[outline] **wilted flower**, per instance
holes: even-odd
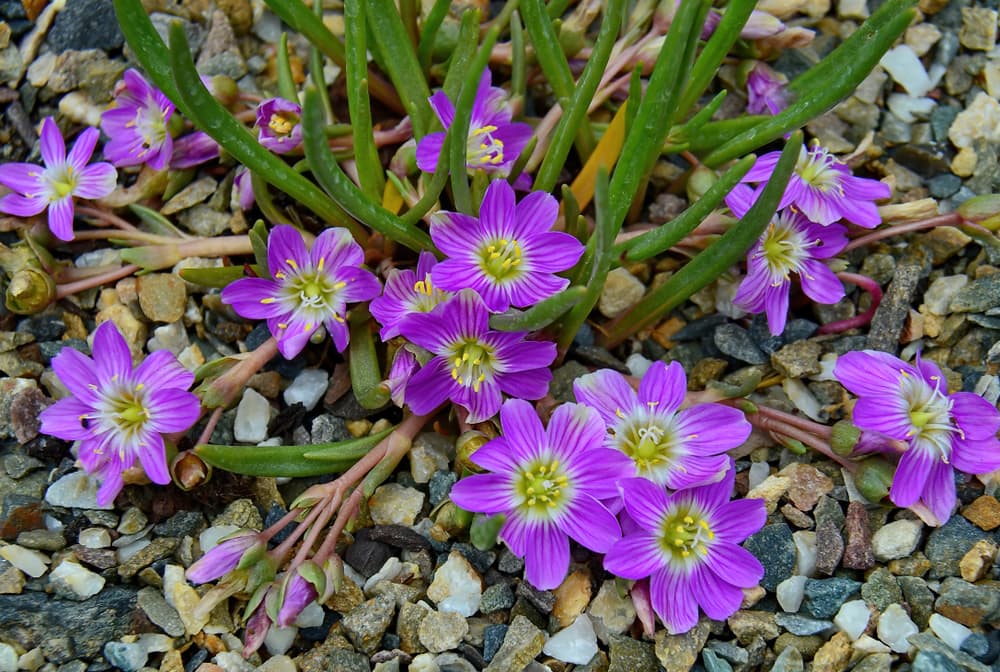
[[[170,162],[170,169],[181,170],[193,167],[220,157],[220,148],[217,142],[207,134],[201,131],[195,131],[179,138],[174,141],[173,152]]]
[[[764,573],[761,563],[739,544],[762,527],[767,518],[763,500],[755,499],[730,500],[734,483],[734,470],[730,468],[723,480],[712,484],[678,491],[670,495],[660,486],[641,478],[620,481],[625,507],[635,529],[626,529],[625,536],[608,550],[604,562],[607,570],[623,578],[636,580],[650,577],[650,596],[654,610],[672,634],[684,633],[697,625],[699,605],[710,619],[725,620],[739,609],[743,598],[742,589],[757,585]]]
[[[115,106],[101,114],[101,128],[109,139],[103,150],[105,157],[117,166],[131,166],[145,163],[157,171],[165,168],[173,153],[173,139],[166,125],[174,112],[174,106],[166,96],[147,82],[137,71],[130,69],[123,74],[123,81],[116,87]]]
[[[251,209],[255,202],[255,196],[252,185],[252,173],[244,166],[239,166],[235,173],[233,183],[234,195],[241,209],[245,211]]]
[[[552,374],[549,367],[556,357],[556,346],[550,342],[527,341],[523,332],[503,332],[490,330],[487,309],[478,295],[471,290],[465,290],[431,313],[415,314],[401,324],[402,336],[435,355],[410,380],[406,387],[405,400],[413,412],[419,414],[429,413],[448,398],[469,410],[469,423],[482,422],[495,415],[501,405],[501,393],[524,399],[539,399],[547,393]]]
[[[796,274],[805,294],[820,304],[836,304],[845,294],[842,283],[822,260],[838,255],[847,244],[845,226],[836,223],[821,226],[788,209],[777,213],[762,236],[749,251],[747,257],[747,274],[737,290],[733,303],[738,307],[754,314],[765,312],[770,332],[775,335],[783,333],[787,321],[792,273]],[[737,217],[743,217],[752,205],[751,189],[738,184],[726,198],[726,203]]]
[[[506,101],[507,94],[503,89],[491,86],[491,74],[488,69],[483,73],[473,104],[467,142],[466,161],[468,170],[479,170],[500,175],[507,175],[511,167],[530,140],[533,131],[530,125],[518,122],[511,122],[512,112]],[[446,132],[436,132],[424,136],[419,142],[416,152],[417,165],[423,172],[436,172]],[[429,102],[446,130],[452,125],[455,112],[453,103],[442,90],[429,97]]]
[[[286,575],[281,594],[281,601],[275,622],[278,627],[287,627],[292,625],[305,608],[317,598],[319,594],[317,587],[310,581],[306,579],[300,570],[305,569],[305,565],[294,572]],[[314,563],[308,563],[310,567],[314,567],[321,572]]]
[[[747,76],[747,88],[748,96],[747,113],[752,114],[767,114],[776,115],[788,107],[787,77],[771,68],[762,61],[757,61]]]
[[[864,430],[870,430],[907,443],[909,447],[900,458],[889,495],[896,505],[906,508],[921,502],[942,524],[949,518],[956,502],[956,491],[953,469],[973,474],[984,474],[1000,467],[1000,441],[996,438],[1000,425],[1000,413],[992,404],[975,394],[967,392],[948,394],[946,382],[937,364],[919,357],[913,366],[885,352],[868,350],[848,353],[839,357],[833,373],[847,389],[859,397],[852,413],[853,424]]]
[[[515,206],[514,189],[504,180],[495,180],[486,189],[478,219],[458,212],[438,212],[432,216],[430,233],[435,245],[449,257],[431,270],[434,282],[443,289],[454,291],[471,288],[481,296],[491,312],[502,312],[512,306],[521,307],[533,305],[565,289],[570,281],[554,274],[572,267],[583,253],[583,245],[573,235],[550,230],[558,215],[558,204],[552,196],[543,192],[533,192]]]
[[[64,140],[53,118],[47,116],[41,124],[40,149],[45,168],[30,163],[7,163],[0,166],[0,183],[14,191],[0,198],[0,212],[20,217],[35,216],[48,208],[48,225],[53,235],[64,241],[73,240],[74,197],[93,199],[104,198],[116,188],[117,171],[110,163],[104,162],[88,165],[100,134],[96,128],[88,128],[80,134],[67,156]]]
[[[132,467],[138,458],[150,479],[156,484],[168,484],[170,480],[162,434],[184,431],[190,428],[200,415],[200,402],[195,395],[187,391],[195,377],[168,351],[154,351],[133,371],[131,354],[127,344],[111,321],[100,324],[94,334],[92,359],[69,347],[63,349],[52,361],[53,370],[72,395],[57,402],[41,412],[41,432],[69,441],[79,441],[79,459],[85,469],[98,475],[102,481],[97,498],[98,505],[104,506],[112,502],[123,486],[122,472]]]
[[[291,225],[279,225],[272,230],[268,239],[268,268],[274,279],[258,278],[244,278],[231,283],[222,292],[222,302],[232,305],[237,314],[252,319],[267,319],[270,331],[278,339],[278,348],[284,357],[291,359],[301,352],[312,335],[321,325],[325,325],[338,351],[343,351],[347,346],[349,334],[345,321],[347,304],[371,299],[378,294],[380,286],[373,274],[362,268],[364,253],[347,230],[339,227],[326,229],[317,237],[311,251],[307,251],[302,235]]]
[[[872,229],[882,222],[874,201],[887,198],[892,194],[889,186],[877,180],[854,177],[851,173],[850,168],[817,142],[809,148],[803,147],[778,209],[791,207],[813,222],[826,226],[843,218],[859,226]],[[772,152],[760,156],[742,181],[752,183],[765,182],[770,179],[781,152]]]
[[[620,373],[605,368],[581,377],[574,382],[574,391],[578,401],[596,409],[610,431],[605,443],[629,456],[632,466],[630,476],[641,476],[673,490],[718,480],[729,466],[730,461],[725,452],[742,444],[753,429],[740,410],[717,404],[701,404],[681,410],[686,394],[686,376],[679,362],[655,362],[643,377],[637,393]]]
[[[382,340],[387,341],[400,333],[399,325],[411,314],[429,312],[454,295],[450,292],[446,292],[435,286],[432,280],[432,270],[437,262],[432,252],[422,251],[419,256],[415,270],[394,268],[390,270],[386,276],[384,292],[370,302],[370,312],[382,326],[380,334]]]
[[[388,388],[393,403],[402,408],[405,402],[405,393],[407,385],[412,377],[420,367],[419,362],[409,346],[404,345],[395,353],[385,384]]]
[[[271,98],[260,103],[257,109],[256,118],[256,125],[258,129],[258,139],[261,145],[278,154],[283,154],[293,151],[302,145],[301,112],[301,107],[296,103],[280,98]]]
[[[216,580],[243,564],[244,558],[252,559],[266,551],[266,546],[261,539],[260,534],[251,530],[242,530],[221,541],[209,550],[186,570],[185,574],[187,579],[193,583],[200,584]]]
[[[498,535],[516,555],[525,559],[525,577],[536,588],[545,590],[557,587],[565,578],[570,562],[569,538],[596,552],[606,552],[620,536],[621,531],[615,516],[600,502],[617,496],[616,482],[628,473],[628,463],[622,454],[604,447],[605,425],[591,408],[576,404],[563,404],[554,411],[546,430],[529,402],[511,398],[500,409],[502,436],[482,446],[472,454],[471,461],[493,473],[473,475],[459,481],[451,490],[451,501],[467,510],[489,514],[505,514],[506,520]]]

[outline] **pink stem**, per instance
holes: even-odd
[[[57,285],[56,300],[60,300],[74,294],[106,283],[115,281],[128,276],[141,269],[138,265],[131,264],[88,278],[64,284]]]
[[[868,309],[855,317],[826,324],[819,328],[818,333],[823,334],[840,333],[849,329],[862,327],[870,323],[881,302],[883,295],[882,289],[876,281],[863,275],[845,272],[836,273],[838,278],[845,282],[856,285],[870,294],[872,300]]]
[[[940,226],[951,226],[963,223],[962,216],[957,213],[949,213],[934,217],[909,223],[892,226],[872,232],[850,241],[843,251],[847,252],[867,245],[876,241],[902,234]]]
[[[133,231],[138,231],[137,227],[111,212],[101,209],[79,204],[75,204],[75,209],[77,213],[84,216],[93,217],[124,230]]]

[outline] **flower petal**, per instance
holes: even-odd
[[[939,461],[933,454],[928,451],[911,449],[905,452],[901,457],[894,476],[890,492],[890,498],[892,502],[901,507],[908,507],[919,501],[926,492],[931,473]]]
[[[586,494],[578,494],[570,510],[565,513],[558,521],[560,529],[584,547],[599,553],[606,553],[621,536],[621,529],[616,517],[604,506],[592,497]]]
[[[527,544],[525,556],[525,578],[538,590],[550,590],[559,586],[565,578],[569,567],[570,558],[568,537],[553,524],[538,523],[527,535]]]
[[[821,304],[835,304],[844,297],[845,291],[841,282],[836,276],[831,269],[819,261],[810,259],[801,261],[802,267],[799,274],[801,284],[803,291],[808,297]]]
[[[768,517],[763,499],[737,499],[727,503],[712,516],[711,526],[713,531],[718,539],[734,543],[740,543],[763,527]]]
[[[0,165],[0,183],[17,193],[24,195],[39,193],[42,189],[41,168],[35,164],[25,163],[7,163]]]
[[[279,302],[276,298],[280,286],[277,282],[263,278],[241,278],[224,287],[221,293],[221,298],[224,303],[231,305],[234,311],[241,316],[250,319],[263,319],[274,318],[288,314],[289,310],[283,302]]]
[[[607,552],[604,559],[604,567],[613,574],[622,578],[633,580],[643,579],[662,569],[665,565],[663,554],[658,548],[655,535],[640,532],[640,533],[627,535],[615,543]]]
[[[73,229],[74,211],[74,205],[71,195],[66,197],[51,201],[49,204],[48,215],[48,226],[53,235],[59,239],[65,241],[71,241],[74,237]]]
[[[94,361],[71,347],[64,347],[52,360],[51,365],[57,377],[74,397],[90,403],[96,399],[96,390],[98,386],[98,380]]]
[[[619,482],[626,510],[633,520],[645,530],[656,531],[657,532],[670,505],[670,501],[664,489],[648,480],[643,478],[635,478],[631,479],[624,479]]]
[[[956,505],[956,488],[953,469],[951,465],[938,461],[931,468],[921,500],[942,524],[949,519]]]
[[[96,375],[101,385],[118,380],[126,382],[131,380],[132,368],[132,356],[128,345],[113,322],[109,320],[101,324],[94,333],[92,350],[94,358]]]
[[[650,591],[651,599],[654,609],[671,634],[680,634],[688,631],[697,625],[698,619],[698,603],[692,592],[688,577],[668,569],[663,569],[651,575],[650,584]]]
[[[64,163],[66,159],[65,141],[55,121],[52,117],[46,117],[43,121],[41,126],[40,141],[40,151],[44,162],[47,167],[51,167],[60,165]]]
[[[764,293],[765,309],[769,330],[772,335],[780,335],[784,330],[788,316],[790,284],[787,281],[778,286],[771,286],[766,289]]]
[[[710,546],[706,565],[720,582],[743,588],[749,588],[757,585],[764,575],[764,568],[758,559],[747,550],[733,543],[721,540],[717,537],[716,542]]]
[[[684,401],[686,394],[686,376],[682,365],[676,361],[672,362],[668,365],[660,361],[654,363],[647,371],[641,380],[638,392],[638,399],[640,404],[655,408],[658,413],[669,413],[677,410]]]
[[[689,579],[691,590],[705,614],[711,619],[724,620],[733,615],[740,607],[743,597],[743,592],[724,577],[714,571],[714,567],[704,565],[695,568]]]
[[[539,368],[522,371],[506,373],[498,377],[497,382],[503,392],[508,395],[517,398],[531,400],[542,399],[548,392],[550,383],[552,379],[552,371],[546,367]]]
[[[80,171],[73,194],[78,197],[88,199],[96,199],[103,198],[113,192],[117,184],[117,170],[111,163],[102,162],[88,166]]]
[[[510,476],[506,474],[478,474],[464,478],[454,485],[450,492],[451,501],[459,507],[468,511],[483,513],[490,515],[507,512],[513,508],[512,495],[514,488]]]
[[[428,173],[432,173],[436,172],[446,134],[443,132],[435,132],[424,136],[417,144],[415,157],[417,165],[420,170]]]
[[[150,414],[149,425],[154,431],[164,433],[178,432],[187,430],[199,419],[201,410],[199,398],[192,393],[181,389],[167,387],[152,390],[149,394],[148,403]]]
[[[678,434],[686,447],[695,455],[715,455],[742,445],[750,435],[752,427],[742,412],[737,409],[716,404],[700,404],[680,411],[676,416],[675,425]]]
[[[439,91],[429,97],[428,101],[441,122],[445,129],[449,128],[453,123],[455,111],[453,103],[443,91]]]
[[[900,375],[917,375],[917,371],[911,366],[894,356],[880,351],[866,350],[847,353],[839,357],[834,368],[834,375],[847,389],[856,395],[876,394],[890,396],[899,396]]]
[[[40,432],[68,441],[72,441],[84,439],[90,434],[90,430],[84,426],[81,417],[91,413],[93,408],[76,397],[69,397],[60,400],[41,411],[39,417],[41,424]]]
[[[480,211],[480,229],[485,236],[507,239],[515,239],[515,197],[513,188],[503,179],[491,182],[484,195]]]
[[[455,386],[450,375],[447,362],[441,357],[435,357],[420,369],[407,384],[406,401],[412,411],[419,415],[429,413],[434,410],[448,398]]]
[[[310,258],[314,268],[324,267],[330,273],[342,266],[355,267],[360,266],[364,261],[364,252],[347,229],[341,227],[327,228],[317,237],[310,252]]]
[[[147,475],[154,483],[162,485],[170,483],[171,477],[167,466],[163,439],[161,435],[155,432],[150,432],[138,446],[138,457]]]
[[[100,131],[96,128],[87,128],[78,136],[66,159],[68,164],[73,167],[75,171],[80,172],[84,171],[92,156],[100,135]]]
[[[177,388],[183,390],[189,389],[194,380],[194,374],[183,367],[170,351],[162,350],[151,353],[132,373],[132,382],[158,388]]]
[[[531,404],[521,399],[511,399],[504,403],[500,410],[501,432],[510,446],[524,449],[534,456],[545,446],[549,443],[548,437],[536,412]]]
[[[289,225],[277,225],[270,233],[268,239],[268,264],[271,275],[277,277],[278,272],[288,275],[295,274],[297,270],[308,266],[311,261],[301,234],[298,230]]]
[[[618,413],[626,414],[639,404],[636,393],[627,382],[622,374],[608,369],[601,369],[576,379],[573,385],[575,396],[578,401],[596,409],[607,424],[612,427],[617,424],[620,418]]]

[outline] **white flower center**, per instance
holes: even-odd
[[[433,285],[430,273],[426,273],[423,279],[414,283],[413,288],[415,294],[409,303],[409,309],[423,313],[429,312],[447,298],[447,294]]]
[[[839,171],[832,169],[836,165],[844,165],[825,148],[817,144],[807,151],[803,148],[798,159],[795,171],[802,180],[812,187],[824,193],[835,190],[843,196],[843,190],[841,185],[842,175]]]
[[[521,273],[522,255],[522,249],[517,240],[495,239],[486,243],[478,252],[480,259],[480,267],[487,276],[499,283],[518,277]]]
[[[570,492],[570,484],[569,477],[561,466],[558,460],[546,459],[537,459],[524,467],[514,478],[515,504],[532,517],[550,519],[565,508]]]
[[[145,385],[141,383],[131,386],[120,383],[115,375],[110,389],[100,390],[95,384],[90,387],[101,395],[94,412],[80,416],[80,420],[86,427],[91,427],[99,433],[113,432],[122,439],[116,442],[119,447],[120,458],[124,460],[126,447],[133,444],[143,435],[144,429],[153,416],[146,405],[146,396]]]
[[[634,410],[627,416],[619,410],[615,411],[622,420],[614,429],[614,445],[632,459],[639,475],[661,484],[665,483],[668,475],[673,469],[680,468],[675,462],[686,454],[683,441],[677,434],[674,414],[665,415],[654,413],[653,404],[649,404],[649,410],[641,409]]]
[[[687,504],[674,507],[665,515],[660,527],[658,538],[660,549],[674,564],[689,565],[694,561],[707,555],[715,535],[707,520]]]
[[[792,216],[782,212],[773,219],[763,237],[757,255],[765,260],[773,286],[781,285],[789,279],[790,272],[800,273],[804,261],[811,257],[807,250],[811,247],[821,245],[820,239],[809,241],[804,233],[797,225]]]
[[[472,387],[474,393],[478,393],[487,376],[492,376],[495,362],[494,352],[492,347],[476,339],[468,339],[454,345],[449,359],[453,365],[451,375],[454,380],[464,387]]]
[[[75,192],[78,184],[78,175],[74,170],[72,165],[67,162],[62,164],[52,166],[45,169],[43,173],[43,179],[50,191],[50,200],[58,200],[71,195]]]
[[[954,423],[951,416],[952,402],[940,388],[942,381],[934,376],[935,385],[933,389],[922,377],[912,375],[905,371],[900,371],[900,381],[901,395],[908,405],[908,415],[911,427],[907,435],[911,440],[916,441],[933,449],[944,463],[949,463],[952,449],[951,442],[953,434],[963,435],[962,431]]]
[[[304,327],[305,331],[311,331],[319,323],[330,318],[341,322],[345,319],[341,315],[344,308],[344,300],[339,296],[346,283],[342,281],[335,281],[331,274],[324,271],[325,257],[320,257],[315,268],[311,267],[300,268],[293,259],[285,259],[286,264],[294,271],[289,275],[281,271],[274,273],[274,278],[281,282],[279,298],[269,297],[260,300],[262,304],[270,304],[279,299],[285,307],[297,316],[303,316],[306,321]],[[283,329],[287,328],[287,323],[279,323],[279,328]]]
[[[473,165],[494,166],[504,162],[504,143],[499,139],[492,136],[498,129],[493,125],[487,125],[472,130],[469,136],[467,151],[467,163]]]

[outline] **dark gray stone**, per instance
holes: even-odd
[[[751,364],[764,364],[769,362],[769,358],[753,340],[748,331],[734,324],[722,324],[715,330],[713,340],[716,347],[724,354],[737,360]]]
[[[807,636],[819,634],[833,627],[832,621],[826,620],[817,620],[794,614],[780,612],[775,615],[775,623],[794,635],[801,636]]]
[[[953,299],[950,306],[951,312],[982,312],[1000,305],[1000,274],[993,274],[974,280],[960,290]]]
[[[60,660],[55,660],[47,653],[50,662],[62,663],[78,657],[95,658],[100,654],[105,643],[117,640],[131,632],[133,616],[136,606],[136,593],[123,586],[108,585],[94,597],[82,602],[71,601],[36,592],[28,592],[18,595],[0,595],[0,632],[28,650],[47,643],[47,650],[59,653]]]
[[[957,192],[962,187],[962,180],[958,176],[947,174],[943,174],[935,177],[928,181],[928,188],[931,196],[937,198],[948,198]]]
[[[181,511],[155,526],[153,532],[158,536],[173,537],[196,536],[206,528],[206,522],[204,516],[200,511]]]
[[[790,528],[784,522],[766,526],[746,540],[744,547],[754,555],[763,565],[765,572],[760,584],[769,592],[773,592],[778,584],[791,576],[796,557],[796,551]]]
[[[947,617],[971,628],[1000,619],[1000,590],[988,584],[971,584],[954,576],[943,580],[935,606],[935,611]]]
[[[457,481],[457,474],[450,471],[437,471],[432,475],[428,484],[429,500],[431,507],[435,507],[443,501],[449,496],[451,488]]]
[[[924,550],[925,556],[931,561],[932,566],[929,574],[930,578],[941,578],[960,575],[959,564],[962,557],[971,549],[974,544],[983,539],[988,539],[991,535],[974,525],[963,517],[955,515],[951,517],[946,524],[934,530],[928,537]]]
[[[962,672],[961,668],[946,658],[943,654],[924,651],[920,651],[914,659],[911,668],[912,672]]]
[[[702,651],[702,659],[707,672],[732,672],[733,669],[729,662],[721,658],[711,650],[707,648]]]
[[[901,331],[915,297],[918,284],[928,269],[926,264],[914,258],[903,258],[897,266],[895,276],[885,292],[883,299],[872,320],[867,341],[867,348],[896,354],[899,349],[899,339]]]
[[[827,579],[807,579],[805,586],[805,596],[803,606],[806,612],[815,618],[832,618],[849,598],[856,594],[861,586],[860,582],[844,578],[834,577]]]
[[[608,672],[655,672],[661,668],[654,651],[654,646],[650,643],[644,642],[625,636],[616,635],[611,637],[609,653],[610,662]]]
[[[510,609],[515,604],[514,594],[508,583],[504,582],[492,585],[486,588],[482,595],[479,608],[482,613],[487,614],[502,610]]]
[[[68,0],[65,7],[57,16],[47,39],[48,45],[57,53],[69,50],[78,50],[97,49],[108,51],[120,49],[125,41],[114,12],[112,0]]]
[[[487,662],[491,661],[502,644],[506,635],[509,626],[505,624],[499,624],[497,625],[487,625],[484,631],[483,654],[483,659]]]
[[[895,577],[885,567],[880,567],[870,573],[866,582],[861,588],[862,599],[882,613],[889,605],[903,602],[903,593]]]

